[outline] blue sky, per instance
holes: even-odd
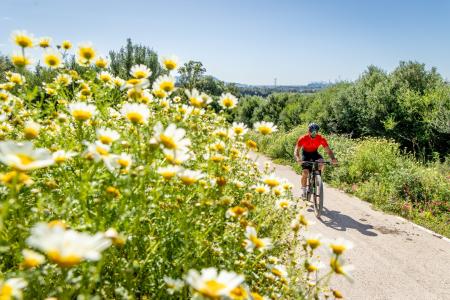
[[[425,63],[428,68],[435,66],[445,78],[450,78],[450,1],[442,0],[379,0],[375,1],[351,0],[270,1],[234,0],[220,1],[216,0],[128,1],[111,0],[107,1],[85,0],[70,1],[52,0],[0,0],[0,53],[10,54],[14,49],[10,41],[10,33],[17,29],[23,29],[37,36],[51,36],[57,43],[66,38],[74,42],[92,41],[100,53],[107,54],[109,49],[119,49],[129,36],[133,41],[150,46],[160,54],[176,54],[182,62],[192,59],[202,61],[208,73],[226,81],[253,84],[273,84],[276,77],[278,84],[303,84],[314,81],[355,80],[368,65],[373,64],[391,72],[401,60],[413,60]]]

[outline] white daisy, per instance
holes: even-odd
[[[183,280],[179,279],[174,279],[167,276],[163,276],[165,277],[163,279],[166,284],[167,288],[167,292],[171,295],[178,291],[179,291],[183,288],[185,284]]]
[[[121,107],[121,112],[122,116],[129,120],[131,122],[137,124],[142,124],[147,123],[148,117],[149,119],[150,112],[147,106],[148,105],[143,104],[133,103],[126,103]]]
[[[70,151],[60,150],[53,152],[52,156],[55,163],[62,163],[73,157],[77,155],[77,153]]]
[[[203,296],[214,299],[216,299],[220,297],[224,297],[229,294],[229,292],[238,286],[244,281],[244,277],[233,272],[223,271],[223,270],[218,273],[216,268],[208,268],[202,270],[200,274],[197,270],[190,270],[186,277],[186,281],[192,288]]]
[[[178,65],[178,57],[174,56],[175,55],[171,55],[169,56],[162,56],[161,59],[161,64],[165,69],[170,71],[176,69]]]
[[[268,250],[272,248],[272,242],[270,238],[258,238],[257,233],[255,228],[251,226],[247,226],[245,235],[248,239],[244,241],[246,250],[249,252],[253,252],[254,249],[258,249],[259,251],[263,251]]]
[[[152,86],[153,90],[162,90],[167,93],[168,93],[172,92],[175,88],[175,80],[172,76],[166,75],[161,75],[163,76],[159,76],[153,84]]]
[[[185,169],[177,174],[180,179],[184,184],[189,185],[190,185],[196,182],[200,179],[206,176],[201,171]]]
[[[22,291],[27,285],[27,283],[24,279],[20,278],[11,278],[5,281],[0,281],[0,299],[6,299],[4,300],[15,299],[22,299]]]
[[[247,133],[248,131],[248,130],[247,126],[243,123],[239,123],[233,122],[231,129],[232,129],[233,134],[238,135],[236,136],[241,136]]]
[[[85,121],[91,118],[96,115],[97,111],[96,106],[91,104],[87,104],[84,102],[76,102],[74,103],[70,103],[68,108],[70,113],[74,118],[75,119],[79,121]]]
[[[137,79],[142,79],[150,77],[152,73],[150,69],[146,66],[142,64],[138,64],[140,65],[135,65],[131,68],[130,73],[130,75]]]
[[[96,133],[98,140],[104,144],[110,145],[111,144],[115,141],[117,141],[120,137],[119,133],[117,131],[107,128],[100,128],[96,130]]]
[[[161,175],[164,179],[168,180],[172,178],[182,171],[182,168],[178,166],[168,166],[166,167],[160,167],[157,169],[157,173]]]
[[[111,245],[111,240],[105,237],[103,233],[98,233],[92,236],[86,233],[82,233],[72,230],[67,230],[62,226],[52,226],[46,223],[37,223],[31,230],[31,235],[27,240],[27,244],[45,253],[49,258],[51,260],[61,266],[68,267],[78,264],[84,260],[91,260],[95,261],[101,258],[101,251],[107,248]]]
[[[328,242],[327,243],[334,254],[339,255],[343,253],[345,251],[353,248],[355,246],[354,245],[351,241],[341,238],[336,238],[338,239],[326,241]]]
[[[256,122],[254,125],[254,129],[261,133],[261,134],[266,135],[274,132],[278,130],[276,125],[275,125],[271,122],[261,121],[263,122]]]
[[[226,94],[222,94],[219,100],[219,105],[225,109],[230,109],[235,108],[238,102],[238,99],[230,93],[224,93]]]
[[[5,141],[0,143],[0,161],[4,164],[21,171],[26,171],[49,166],[54,163],[51,152],[47,149],[40,148],[36,150],[31,142],[23,142]]]
[[[163,148],[175,150],[173,149],[180,149],[188,147],[191,143],[189,139],[185,138],[186,132],[183,128],[177,128],[175,124],[171,123],[165,130],[160,121],[154,127],[154,133],[153,137]]]

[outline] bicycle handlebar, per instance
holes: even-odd
[[[330,165],[333,163],[330,161],[319,161],[315,160],[317,161],[299,161],[300,164],[308,164],[312,165],[317,163],[318,164],[326,164]]]

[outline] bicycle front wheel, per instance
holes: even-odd
[[[321,215],[323,207],[323,197],[324,199],[323,192],[323,185],[322,180],[320,175],[315,175],[315,190],[313,199],[314,201],[314,210],[317,218],[318,216],[318,219]]]

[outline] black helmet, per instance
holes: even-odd
[[[308,126],[308,130],[311,132],[312,131],[319,131],[320,128],[318,124],[314,123],[310,123]]]

